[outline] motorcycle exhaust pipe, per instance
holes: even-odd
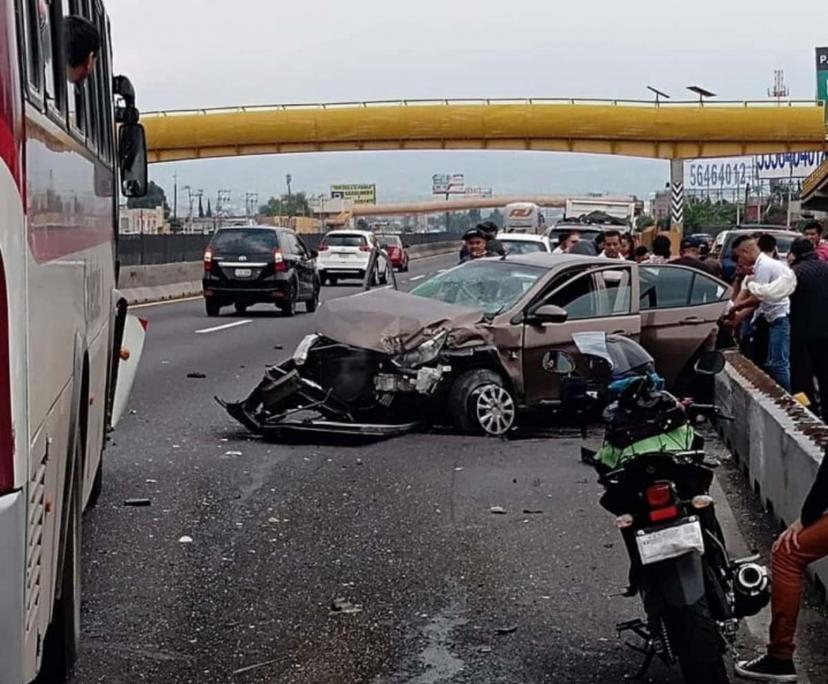
[[[736,590],[741,593],[749,595],[754,595],[765,592],[769,585],[769,578],[767,568],[756,563],[745,563],[740,566],[736,573],[735,580]]]

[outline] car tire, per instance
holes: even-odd
[[[239,302],[235,302],[234,307],[237,314],[242,315],[246,314],[248,309],[248,304],[243,303]]]
[[[483,434],[491,436],[502,436],[512,429],[515,423],[517,412],[517,405],[512,392],[499,374],[487,369],[474,369],[461,374],[453,384],[448,397],[448,409],[456,427],[464,433]]]
[[[216,317],[220,315],[220,311],[221,307],[220,303],[214,298],[206,298],[205,301],[205,305],[206,313],[208,317]]]
[[[285,302],[278,305],[280,307],[282,314],[286,317],[293,317],[296,312],[296,308],[298,293],[296,285],[295,284],[290,287],[288,295],[285,300]]]
[[[320,290],[320,286],[318,283],[314,288],[314,290],[311,298],[305,302],[306,313],[314,313],[317,309],[319,304]]]

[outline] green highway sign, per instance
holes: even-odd
[[[817,87],[817,99],[822,101],[828,103],[828,47],[818,47],[816,50],[816,65]]]

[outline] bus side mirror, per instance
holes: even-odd
[[[130,198],[142,197],[146,195],[148,187],[147,166],[146,135],[142,125],[135,123],[125,123],[120,126],[118,147],[119,163],[121,174],[121,191],[124,196]]]

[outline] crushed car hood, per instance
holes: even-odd
[[[491,335],[484,325],[478,325],[483,319],[482,313],[478,310],[458,306],[389,289],[378,289],[354,296],[334,299],[327,302],[320,309],[316,317],[317,332],[326,338],[355,347],[391,354],[413,350],[443,329],[450,332],[447,344],[451,349],[491,343]]]

